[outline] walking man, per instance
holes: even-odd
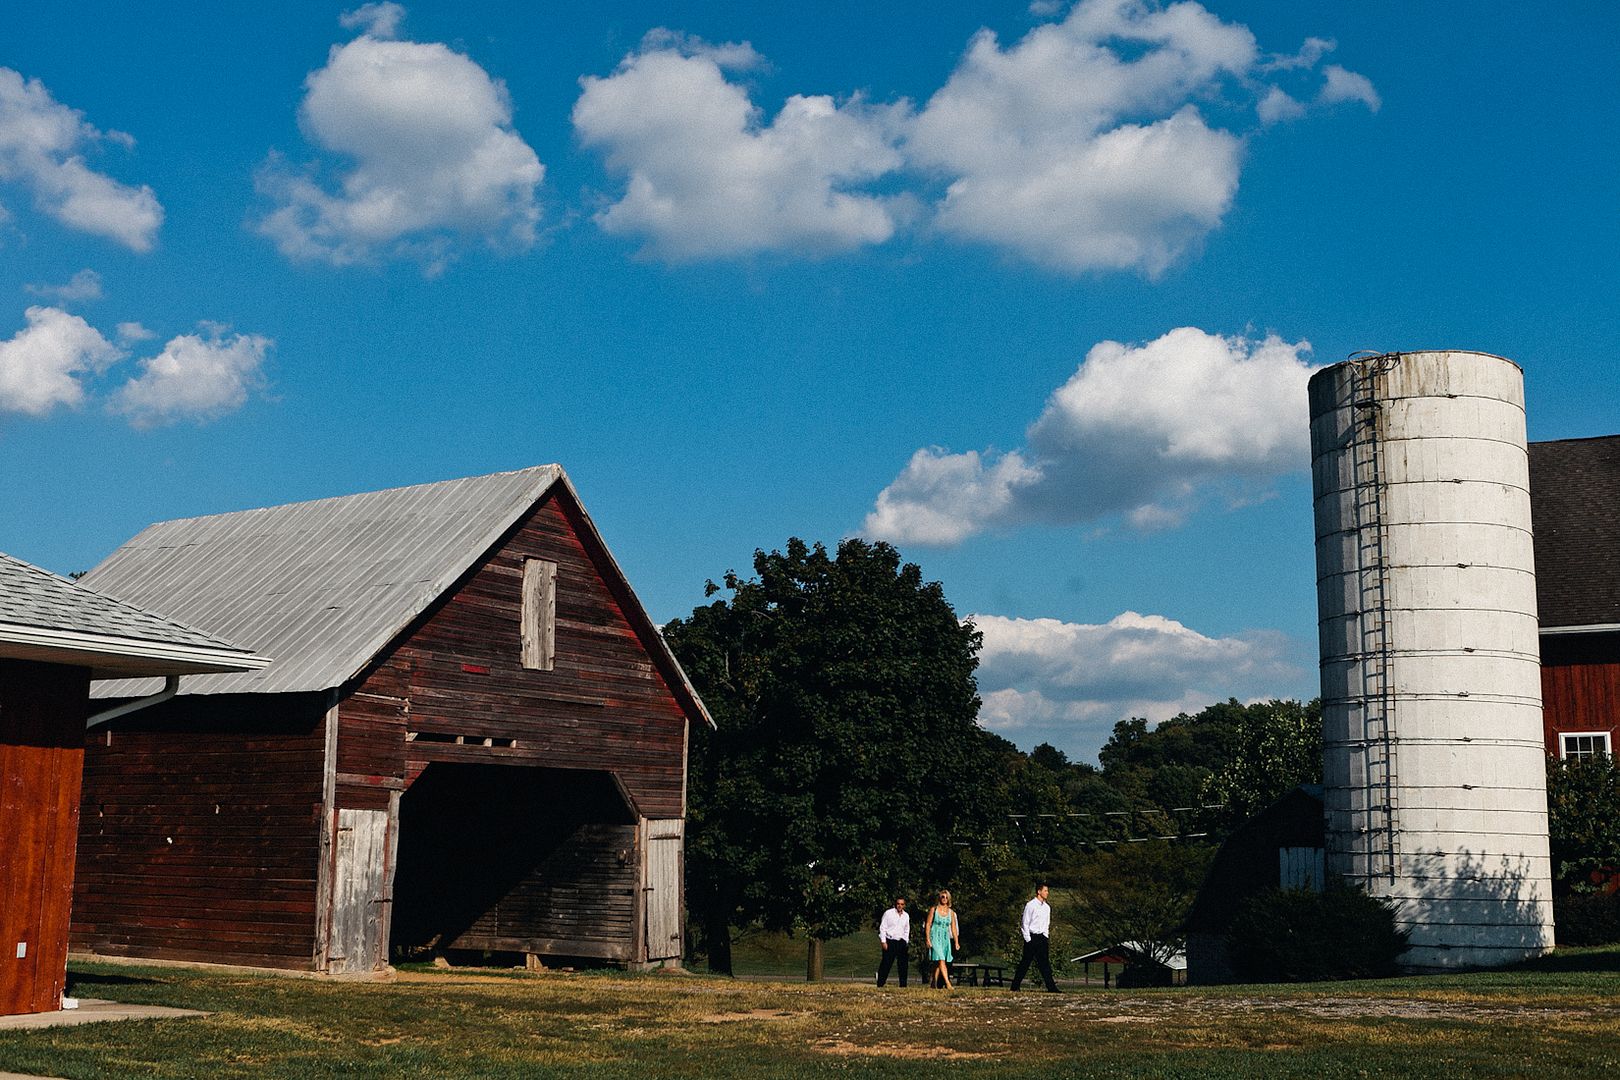
[[[1018,991],[1033,961],[1044,981],[1046,990],[1053,993],[1059,992],[1051,971],[1049,950],[1050,908],[1047,902],[1049,891],[1047,883],[1039,882],[1034,895],[1024,906],[1021,922],[1023,950],[1010,987],[1011,991]]]
[[[907,902],[903,896],[897,896],[892,907],[885,911],[880,922],[879,931],[880,943],[883,950],[877,975],[877,986],[884,986],[893,965],[898,963],[898,981],[901,988],[907,987],[908,969],[908,954],[910,931],[910,917],[906,910]]]

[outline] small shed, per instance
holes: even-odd
[[[132,676],[164,675],[169,692],[183,674],[247,670],[269,662],[217,638],[148,611],[110,599],[20,560],[0,553],[0,1016],[59,1010],[65,982],[85,731],[101,717],[89,715],[88,696],[92,680]]]
[[[157,604],[277,657],[262,671],[192,681],[174,701],[109,726],[88,745],[74,947],[99,954],[222,962],[356,975],[387,969],[392,949],[487,950],[637,966],[679,959],[682,942],[682,860],[688,727],[710,719],[559,466],[545,467],[152,525],[119,549],[85,579],[111,594]],[[133,683],[107,687],[110,696],[142,692]]]
[[[1104,987],[1183,986],[1187,979],[1187,958],[1185,950],[1176,950],[1166,955],[1163,950],[1138,941],[1123,941],[1107,947],[1097,949],[1071,959],[1070,964],[1082,964],[1083,982],[1088,985],[1092,982],[1092,966],[1097,965],[1102,968]]]

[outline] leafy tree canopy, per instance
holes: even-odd
[[[990,772],[990,741],[977,726],[976,655],[981,635],[956,617],[937,582],[928,582],[888,544],[846,539],[834,553],[794,538],[783,551],[756,552],[751,579],[729,572],[708,594],[729,594],[666,626],[664,634],[714,715],[719,730],[696,733],[690,755],[689,896],[693,908],[707,910],[711,954],[727,923],[757,920],[768,929],[796,930],[820,941],[864,927],[899,887],[916,894],[945,882],[955,864],[955,833],[986,834],[997,810],[968,794]]]

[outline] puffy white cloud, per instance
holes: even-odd
[[[1137,715],[1154,722],[1228,698],[1251,699],[1298,694],[1310,676],[1291,660],[1295,644],[1275,630],[1214,639],[1166,617],[1127,611],[1102,624],[1080,624],[1051,619],[1026,619],[977,614],[969,617],[984,635],[978,677],[983,702],[980,718],[983,725],[1027,746],[1046,741],[1092,753],[1105,741],[1115,722]]]
[[[250,393],[263,387],[262,365],[272,341],[259,335],[227,334],[222,327],[205,323],[200,334],[180,335],[170,340],[158,355],[140,360],[140,374],[127,382],[114,396],[110,405],[114,411],[126,415],[136,427],[150,427],[187,419],[206,421],[235,410],[245,403]]]
[[[946,545],[993,527],[1031,523],[1067,524],[1120,515],[1139,529],[1167,528],[1179,523],[1209,490],[1250,498],[1276,476],[1305,468],[1309,455],[1306,386],[1313,369],[1305,359],[1310,343],[1223,337],[1185,326],[1141,346],[1105,341],[1093,347],[1072,377],[1052,394],[1040,416],[1028,427],[1026,448],[1002,454],[921,449],[879,497],[861,531],[899,542]]]
[[[1300,115],[1307,107],[1274,80],[1302,80],[1334,46],[1328,39],[1311,38],[1293,55],[1262,54],[1248,27],[1223,21],[1193,0],[1081,0],[1055,21],[1044,22],[1005,48],[989,29],[975,35],[947,82],[917,112],[907,100],[878,106],[860,98],[794,95],[770,118],[735,75],[763,63],[747,44],[713,46],[669,30],[656,30],[606,78],[586,77],[573,119],[582,143],[603,150],[610,170],[625,177],[625,191],[595,218],[606,231],[643,238],[647,252],[671,260],[734,256],[769,250],[829,251],[882,243],[911,221],[925,218],[941,234],[992,246],[1065,273],[1130,269],[1154,277],[1188,255],[1224,219],[1238,189],[1247,132],[1223,128],[1204,115],[1251,103],[1261,128]],[[1055,0],[1034,0],[1029,9],[1038,18],[1057,16],[1066,5]],[[1318,99],[1352,92],[1349,82],[1331,73]]]
[[[54,307],[34,306],[26,310],[27,325],[9,340],[0,341],[0,410],[42,417],[60,406],[75,407],[84,402],[85,390],[81,377],[98,374],[122,357],[123,353],[80,317]]]
[[[101,277],[95,270],[86,268],[75,273],[69,281],[60,285],[29,284],[24,287],[29,294],[55,299],[65,303],[77,301],[100,299],[103,295]]]
[[[157,335],[138,321],[119,322],[116,327],[116,332],[120,341],[126,344],[152,339]]]
[[[120,131],[103,133],[84,121],[82,113],[56,101],[39,79],[26,79],[16,70],[0,67],[0,182],[16,182],[30,190],[38,209],[72,228],[112,239],[140,253],[150,249],[163,219],[163,210],[150,187],[129,187],[89,167],[83,155],[101,142],[113,142],[128,148],[134,140]]]
[[[744,87],[728,80],[725,71],[756,67],[760,59],[748,45],[709,46],[667,31],[655,31],[608,76],[582,78],[583,91],[573,110],[573,123],[583,144],[603,150],[610,170],[627,178],[623,196],[596,215],[597,224],[610,233],[644,238],[646,252],[671,260],[697,259],[783,249],[833,251],[886,241],[905,213],[906,201],[860,192],[857,187],[898,169],[903,161],[894,144],[906,108],[872,106],[857,97],[842,103],[823,95],[792,95],[768,123]]]
[[[914,163],[945,175],[950,181],[936,214],[938,227],[963,239],[986,242],[1062,270],[1138,269],[1152,275],[1163,271],[1219,223],[1237,192],[1243,143],[1235,134],[1210,127],[1192,100],[1213,97],[1224,83],[1249,75],[1260,59],[1255,39],[1246,27],[1223,22],[1196,3],[1178,3],[1162,9],[1132,0],[1083,0],[1060,22],[1043,24],[1006,49],[989,30],[979,31],[953,75],[918,114],[906,146]]]
[[[334,189],[320,182],[315,168],[299,173],[274,154],[259,173],[259,188],[277,205],[257,226],[287,257],[345,265],[392,257],[420,258],[431,273],[443,268],[457,237],[479,236],[497,247],[525,248],[533,244],[540,212],[535,193],[545,171],[536,154],[512,127],[512,107],[505,86],[468,57],[440,44],[391,40],[403,11],[393,4],[369,4],[345,17],[349,25],[366,28],[359,38],[331,50],[326,66],[308,76],[298,120],[309,141],[348,162]]]
[[[1344,102],[1360,102],[1375,114],[1381,107],[1381,99],[1369,78],[1337,65],[1328,65],[1323,69],[1324,83],[1319,95],[1319,101],[1324,104],[1334,104]]]

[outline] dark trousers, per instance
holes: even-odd
[[[1010,987],[1013,992],[1019,990],[1032,962],[1040,973],[1048,992],[1058,992],[1051,970],[1049,954],[1049,940],[1047,935],[1031,934],[1030,939],[1024,943],[1023,950]]]
[[[877,974],[877,984],[880,988],[885,985],[892,966],[898,963],[898,981],[901,988],[907,987],[908,969],[908,942],[889,938],[883,951]]]

